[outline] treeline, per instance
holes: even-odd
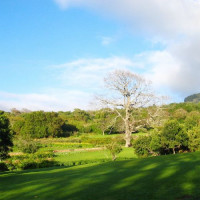
[[[187,151],[194,152],[200,150],[200,118],[199,105],[194,105],[191,107],[192,103],[190,106],[182,104],[186,109],[180,108],[180,105],[174,105],[176,108],[179,107],[178,109],[171,112],[173,115],[173,117],[169,118],[160,129],[154,129],[150,134],[143,136],[139,136],[133,143],[134,148],[137,155],[145,157],[155,155],[153,156],[159,155],[172,154],[183,152],[189,152]],[[175,108],[171,108],[170,107],[171,111]],[[190,108],[187,111],[186,108]]]
[[[31,136],[33,138],[61,137],[67,137],[73,135],[78,135],[83,133],[108,134],[115,133],[121,131],[121,130],[118,126],[119,123],[115,123],[120,120],[112,121],[117,115],[112,111],[105,111],[101,110],[97,111],[87,111],[76,109],[72,112],[68,111],[69,112],[51,112],[37,111],[33,112],[25,110],[26,112],[13,109],[12,111],[6,114],[9,119],[12,131],[14,135],[24,136],[27,135]]]
[[[9,119],[12,131],[14,135],[22,135],[20,136],[28,135],[34,138],[61,137],[67,137],[73,135],[85,134],[89,133],[98,134],[104,134],[123,133],[124,129],[122,119],[119,118],[117,113],[110,109],[104,109],[93,111],[88,111],[76,109],[72,112],[48,112],[40,111],[32,112],[25,109],[21,111],[12,108],[12,111],[6,114]],[[133,132],[149,132],[149,130],[161,130],[166,122],[170,120],[177,120],[179,124],[184,124],[184,125],[188,131],[199,123],[200,115],[200,104],[190,103],[173,103],[162,107],[158,107],[154,106],[153,107],[145,108],[135,109],[132,115],[135,115],[134,119],[139,119],[134,121],[134,126]],[[123,115],[124,110],[117,110]]]

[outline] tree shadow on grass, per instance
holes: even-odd
[[[12,200],[29,200],[33,199],[44,200],[113,200],[143,200],[158,199],[165,200],[175,199],[179,200],[192,199],[200,199],[200,153],[186,154],[163,156],[144,159],[136,159],[129,161],[118,161],[99,164],[93,164],[68,168],[56,168],[24,171],[13,174],[6,174],[3,176],[0,175],[0,190],[1,192],[0,199]]]

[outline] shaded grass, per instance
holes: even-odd
[[[44,200],[123,200],[145,200],[149,199],[154,200],[159,199],[163,200],[184,199],[200,199],[200,155],[199,151],[194,153],[164,156],[142,159],[135,159],[124,161],[109,162],[101,164],[91,164],[67,168],[54,168],[22,171],[20,172],[10,172],[0,174],[0,199],[13,200],[29,200],[33,199]]]

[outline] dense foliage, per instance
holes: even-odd
[[[16,144],[15,144],[16,146],[21,152],[26,153],[36,153],[39,149],[41,146],[38,142],[34,140],[28,135],[22,137],[20,137],[16,140]]]
[[[12,137],[11,132],[9,126],[9,122],[8,118],[4,115],[4,112],[0,111],[0,160],[3,159],[4,159],[8,157],[8,153],[10,150],[10,149],[13,145],[12,141]]]
[[[73,126],[69,126],[58,114],[58,113],[53,112],[49,112],[37,111],[38,112],[23,113],[19,116],[17,116],[17,119],[15,118],[16,121],[14,122],[12,127],[14,132],[18,135],[23,135],[21,136],[28,135],[34,138],[57,137],[66,136],[70,134],[70,132],[74,132]]]
[[[8,118],[9,118],[12,130],[16,134],[16,138],[20,141],[19,138],[26,136],[26,137],[37,138],[50,138],[77,136],[81,136],[76,139],[79,140],[85,144],[71,144],[72,148],[85,146],[101,147],[99,146],[109,145],[112,141],[111,139],[103,137],[99,138],[95,137],[90,137],[91,134],[96,135],[107,135],[115,133],[124,133],[124,127],[121,119],[117,117],[119,113],[123,114],[124,110],[119,110],[116,112],[111,109],[103,109],[91,111],[87,111],[76,109],[72,112],[71,111],[65,112],[46,112],[42,111],[32,112],[25,110],[20,111],[13,109],[11,113],[7,113]],[[134,127],[139,127],[132,131],[137,136],[137,133],[143,133],[142,137],[134,137],[133,145],[138,155],[146,156],[163,154],[176,153],[186,151],[195,151],[199,149],[200,128],[200,103],[175,103],[159,107],[155,106],[143,108],[134,109],[131,114],[134,115]],[[124,145],[124,139],[122,135],[118,144]]]
[[[187,124],[181,123],[176,120],[170,120],[168,121],[167,121],[162,129],[156,133],[144,136],[140,136],[133,142],[133,146],[137,155],[146,157],[151,155],[168,154],[172,153],[174,154],[178,152],[191,151],[193,152],[200,149],[200,126],[198,125],[197,125],[192,128],[188,130],[187,128]]]

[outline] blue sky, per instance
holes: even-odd
[[[198,53],[200,40],[199,19],[200,4],[198,0],[175,0],[172,6],[167,1],[149,0],[148,6],[145,0],[130,0],[118,1],[110,0],[106,1],[94,0],[7,0],[0,2],[0,70],[1,74],[0,85],[0,109],[8,110],[14,107],[18,109],[27,108],[33,110],[72,110],[77,107],[87,109],[94,93],[98,91],[102,84],[103,77],[110,71],[121,68],[130,70],[135,73],[139,73],[151,80],[156,91],[163,94],[172,96],[172,101],[181,101],[185,96],[194,92],[200,92],[198,72],[200,72],[200,62]]]

